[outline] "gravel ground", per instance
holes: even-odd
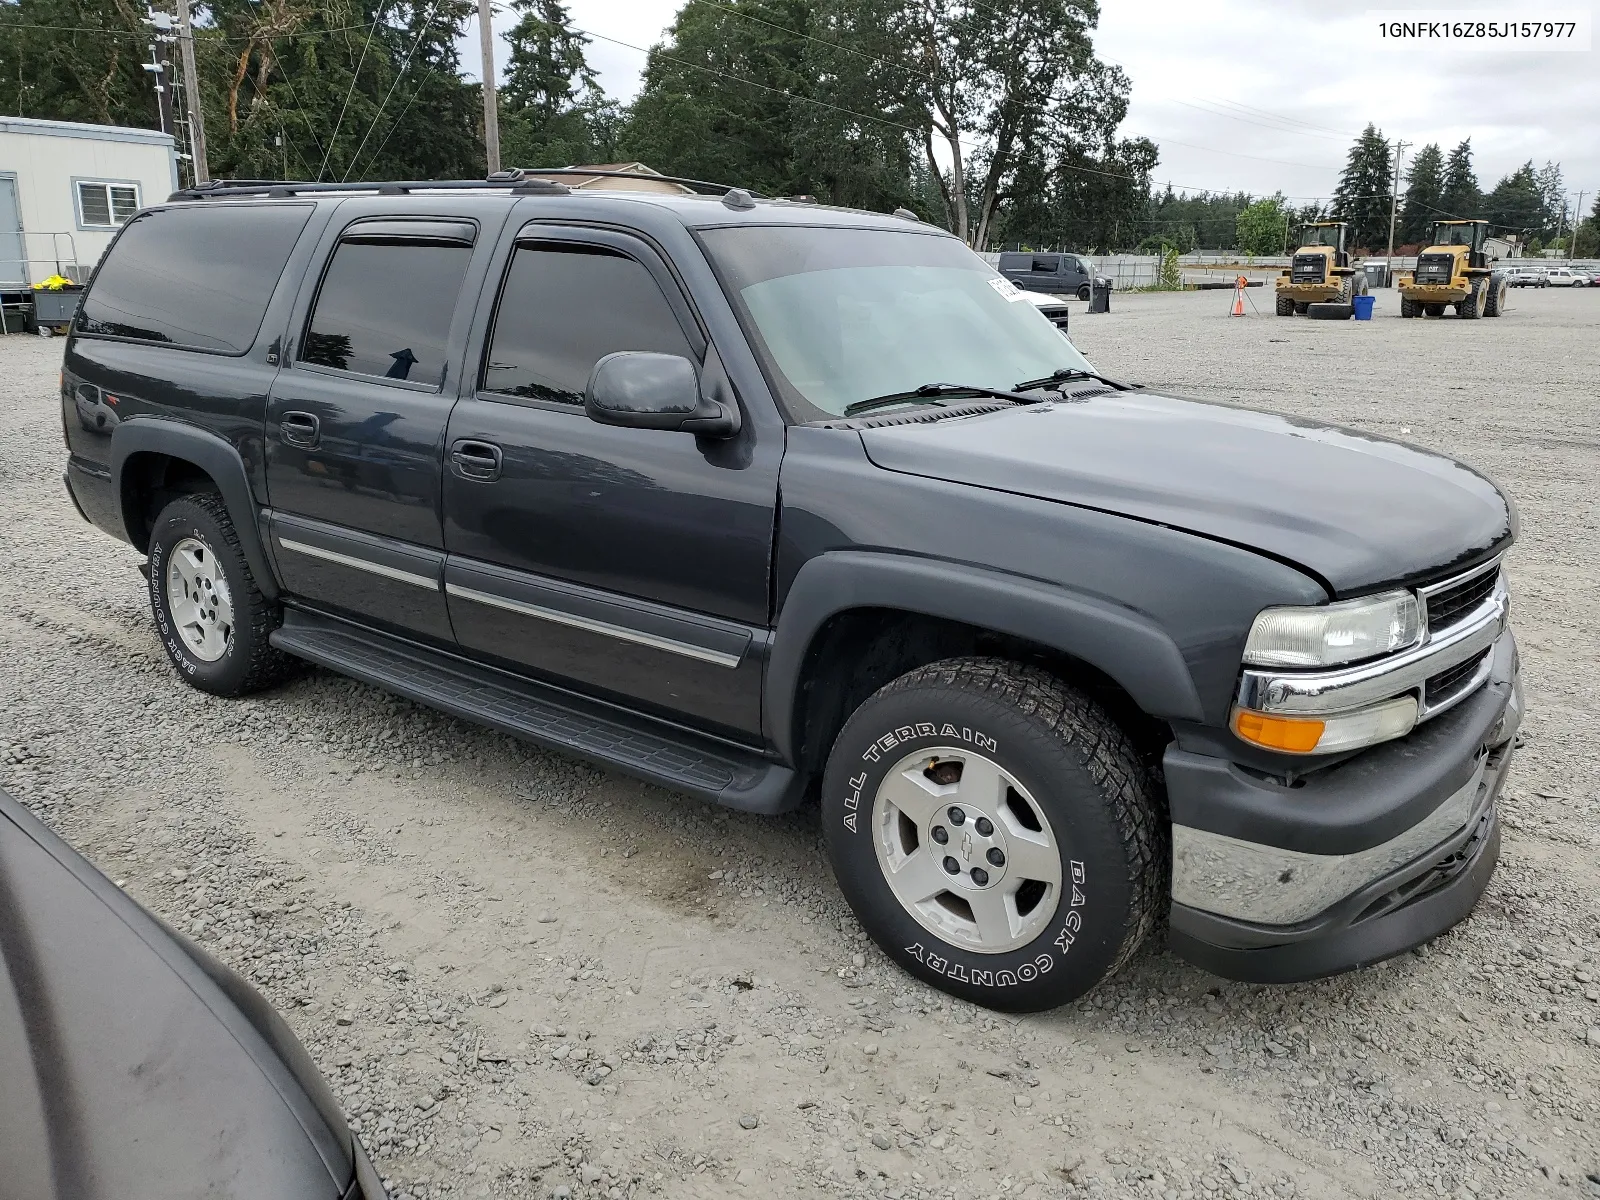
[[[1372,324],[1226,317],[1228,295],[1120,296],[1108,316],[1073,315],[1076,339],[1099,366],[1119,376],[1403,436],[1468,459],[1497,476],[1522,505],[1523,537],[1510,566],[1531,711],[1506,797],[1503,863],[1475,917],[1428,949],[1349,977],[1280,989],[1224,983],[1152,949],[1084,1003],[1016,1020],[951,1001],[902,975],[864,938],[834,890],[811,813],[775,820],[722,812],[457,722],[321,671],[249,701],[213,701],[176,680],[152,635],[134,553],[80,523],[62,495],[57,340],[0,338],[0,536],[0,779],[140,900],[256,981],[307,1043],[399,1197],[829,1196],[902,1198],[1600,1196],[1600,788],[1591,731],[1600,712],[1596,395],[1600,390],[1600,292],[1519,291],[1502,320],[1400,322],[1388,291]]]

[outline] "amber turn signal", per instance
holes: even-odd
[[[1269,749],[1294,753],[1308,753],[1316,749],[1325,729],[1325,722],[1317,719],[1293,718],[1270,715],[1244,709],[1236,709],[1234,720],[1234,731],[1244,740]]]

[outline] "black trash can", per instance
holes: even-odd
[[[1109,312],[1112,287],[1112,282],[1110,278],[1103,276],[1095,276],[1093,281],[1088,312],[1092,314]]]

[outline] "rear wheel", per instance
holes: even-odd
[[[1310,306],[1309,302],[1295,302],[1294,306],[1294,310],[1297,315],[1305,315],[1308,311]]]
[[[228,697],[248,693],[276,683],[292,671],[294,661],[270,646],[268,639],[281,620],[281,612],[261,595],[240,548],[237,534],[222,498],[213,492],[181,496],[168,504],[156,519],[149,545],[149,592],[154,620],[165,651],[184,681],[201,690]]]
[[[823,821],[830,858],[844,894],[867,932],[902,968],[953,995],[997,1009],[1030,1012],[1070,1002],[1125,964],[1161,917],[1170,887],[1170,849],[1153,779],[1126,735],[1098,704],[1041,669],[985,657],[941,661],[911,672],[880,689],[851,716],[833,746],[824,780]]]
[[[1425,304],[1424,309],[1428,317],[1442,317],[1447,305],[1440,303],[1438,304]]]
[[[1412,300],[1402,297],[1400,304],[1400,315],[1404,318],[1413,318],[1420,315],[1421,307],[1418,303]]]
[[[1502,279],[1492,279],[1489,284],[1485,298],[1483,313],[1484,317],[1499,317],[1502,313],[1507,299],[1507,283]]]
[[[1459,319],[1477,319],[1480,315],[1480,299],[1483,289],[1483,284],[1475,283],[1466,298],[1455,305],[1456,314]]]
[[[1291,297],[1282,295],[1276,296],[1275,307],[1276,315],[1281,316],[1292,316],[1295,312],[1295,303]]]

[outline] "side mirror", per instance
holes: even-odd
[[[738,410],[702,394],[695,366],[682,356],[640,351],[624,351],[603,356],[594,366],[585,393],[585,409],[590,419],[603,424],[644,429],[683,431],[710,437],[728,437],[738,432],[741,424]]]

